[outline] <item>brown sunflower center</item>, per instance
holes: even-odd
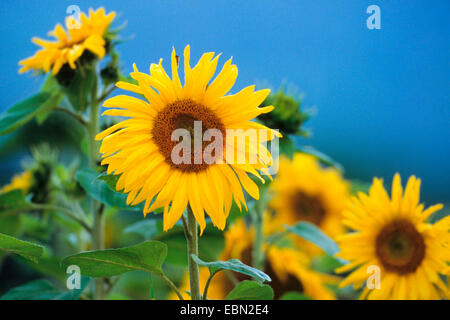
[[[402,274],[414,272],[424,259],[425,253],[425,244],[423,236],[419,233],[411,222],[403,219],[399,219],[392,222],[385,226],[378,234],[376,238],[376,254],[386,270]]]
[[[223,138],[225,136],[225,129],[219,118],[210,110],[204,106],[189,99],[177,101],[168,105],[157,114],[152,132],[154,140],[169,165],[185,172],[198,172],[204,170],[211,164],[210,157],[205,157],[204,150],[215,142],[215,136],[213,135],[209,138],[203,137],[206,131],[212,129],[219,130]],[[210,153],[213,157],[220,157],[222,150],[213,147]],[[188,133],[187,137],[183,135],[172,135],[179,129],[185,129],[178,132]]]
[[[310,222],[319,226],[325,216],[326,211],[320,198],[316,196],[311,196],[301,191],[294,193],[291,197],[291,206],[298,219],[298,220]]]
[[[291,274],[288,274],[287,278],[283,280],[278,277],[272,266],[268,260],[267,260],[265,264],[264,271],[272,280],[270,283],[270,285],[274,291],[274,299],[279,299],[285,294],[289,292],[303,292],[304,289],[302,284],[297,277]]]

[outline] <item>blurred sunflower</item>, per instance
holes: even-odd
[[[267,224],[272,231],[283,230],[283,224],[291,225],[301,221],[311,222],[321,228],[325,233],[332,237],[344,232],[344,228],[341,222],[342,217],[341,213],[350,197],[348,184],[342,177],[339,171],[333,168],[322,168],[317,160],[312,156],[300,153],[296,153],[292,161],[286,158],[281,158],[278,174],[271,186],[273,197],[268,206],[274,211],[274,215]],[[296,237],[301,244],[315,251],[310,244]]]
[[[80,22],[76,21],[72,16],[66,18],[66,25],[67,31],[59,24],[56,25],[55,29],[49,32],[49,36],[55,37],[57,41],[50,41],[41,39],[36,37],[32,39],[34,43],[42,47],[35,55],[19,62],[22,67],[19,71],[21,73],[31,70],[49,72],[50,68],[55,76],[66,63],[72,69],[76,69],[76,62],[84,53],[93,54],[99,58],[103,58],[106,52],[106,43],[104,35],[115,16],[115,11],[106,15],[104,8],[99,8],[97,11],[89,10],[89,17],[82,13],[80,15]]]
[[[214,80],[210,82],[215,72],[219,56],[214,57],[214,53],[204,53],[194,68],[190,67],[190,46],[184,49],[184,88],[181,84],[178,72],[178,57],[173,49],[171,58],[172,80],[167,74],[162,66],[162,59],[158,64],[151,64],[150,75],[138,71],[135,65],[131,77],[137,81],[137,85],[125,82],[117,82],[118,87],[144,96],[148,102],[131,96],[122,95],[106,100],[103,106],[116,109],[106,110],[103,115],[120,116],[130,118],[112,126],[96,136],[97,141],[103,139],[100,151],[103,155],[102,165],[108,164],[107,172],[121,175],[117,182],[116,189],[128,194],[127,203],[135,205],[145,200],[144,215],[160,207],[164,207],[163,220],[164,231],[170,229],[181,217],[188,203],[202,231],[205,227],[205,211],[211,218],[214,225],[223,230],[234,198],[239,208],[246,204],[241,185],[254,198],[259,199],[259,191],[257,186],[246,174],[251,173],[264,181],[256,170],[266,172],[268,167],[272,162],[272,157],[262,143],[275,137],[277,132],[250,120],[262,113],[271,111],[273,106],[257,108],[269,93],[269,90],[254,91],[254,86],[250,86],[233,95],[226,95],[236,81],[238,70],[229,59]],[[208,145],[204,141],[200,142],[201,154],[192,151],[187,162],[176,163],[172,159],[172,152],[179,142],[172,140],[172,133],[179,128],[195,134],[196,121],[201,121],[203,134],[206,130],[213,129],[220,132],[224,142],[222,147],[215,150],[218,161],[208,163],[202,156]],[[227,140],[227,129],[258,129],[266,133],[266,140],[262,139],[257,143],[246,140],[244,147]],[[247,159],[256,157],[257,163],[232,164],[222,161],[229,150],[239,158],[242,154]]]
[[[48,144],[44,144],[31,147],[31,151],[32,157],[28,159],[22,164],[23,168],[23,172],[19,173],[13,177],[10,183],[0,188],[0,193],[5,193],[10,191],[19,189],[23,191],[25,195],[31,194],[31,201],[38,203],[48,203],[49,201],[52,179],[57,163],[59,154],[57,150],[53,149],[52,150]]]
[[[23,190],[26,194],[31,187],[32,183],[32,175],[31,171],[26,170],[24,172],[14,175],[10,183],[4,186],[0,189],[0,193],[5,193],[9,192],[13,190]]]
[[[269,284],[273,289],[275,294],[274,298],[278,299],[287,293],[296,292],[301,293],[313,299],[322,300],[336,299],[333,294],[326,284],[337,284],[338,278],[317,272],[310,268],[310,260],[302,251],[287,247],[281,248],[272,246],[267,250],[266,261],[263,271],[270,276],[272,280]],[[239,220],[225,232],[225,247],[222,253],[220,260],[238,259],[248,265],[252,264],[251,257],[254,234],[254,229],[247,229],[243,220]],[[251,279],[247,276],[239,273],[222,271],[215,275],[209,287],[207,297],[210,299],[224,299],[227,295],[234,287],[236,282]],[[207,268],[200,268],[200,282],[201,288],[203,288],[209,276],[209,272]],[[189,281],[187,273],[180,287],[182,292],[189,291]],[[169,298],[176,299],[175,294]],[[186,293],[183,297],[190,298]]]
[[[384,188],[382,180],[375,178],[368,194],[360,193],[352,201],[351,207],[344,212],[345,219],[343,223],[356,232],[340,236],[338,240],[341,250],[338,256],[351,262],[347,265],[337,269],[337,272],[345,272],[357,268],[347,278],[340,283],[341,287],[353,284],[357,289],[363,286],[368,277],[368,267],[374,265],[380,267],[380,289],[371,290],[367,287],[363,289],[360,299],[438,299],[444,296],[449,297],[448,289],[438,274],[444,272],[450,259],[450,215],[432,225],[426,222],[431,214],[443,207],[440,203],[424,210],[424,204],[419,204],[420,180],[411,175],[403,193],[400,176],[396,174],[393,181],[391,199]]]

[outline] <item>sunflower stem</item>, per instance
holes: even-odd
[[[169,286],[176,294],[178,296],[179,300],[184,300],[184,299],[181,293],[172,281],[164,274],[162,274],[161,277]]]
[[[255,238],[253,247],[252,258],[253,267],[262,270],[263,266],[264,254],[263,250],[264,242],[264,226],[265,194],[265,189],[263,186],[261,189],[260,201],[257,202],[256,208],[255,212],[253,216],[253,222],[255,229]]]
[[[209,278],[208,278],[204,288],[203,296],[202,298],[203,300],[207,300],[207,295],[210,284],[214,276],[218,271],[210,273]]]
[[[99,130],[99,111],[100,105],[97,99],[97,79],[95,79],[91,94],[90,116],[87,128],[89,144],[89,159],[91,168],[96,169],[99,153],[99,146],[97,141],[95,141],[95,136]],[[91,199],[93,216],[93,223],[91,236],[92,238],[92,250],[100,250],[104,249],[104,224],[105,224],[103,212],[104,208],[104,204],[99,204],[95,199]],[[105,280],[104,278],[95,279],[95,285],[94,298],[100,300],[104,300],[106,295]]]
[[[192,255],[198,255],[198,240],[197,223],[193,214],[192,210],[189,205],[187,208],[187,222],[185,230],[186,240],[187,238],[188,263],[190,286],[190,292],[192,300],[200,300],[201,298],[200,288],[199,281],[199,268],[197,263],[193,260]]]

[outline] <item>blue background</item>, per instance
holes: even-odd
[[[126,37],[133,35],[134,39],[118,46],[125,71],[131,71],[133,61],[143,70],[148,70],[149,64],[163,57],[167,63],[172,45],[181,53],[187,43],[191,44],[193,59],[197,59],[203,51],[223,52],[222,64],[231,55],[239,68],[239,76],[234,91],[253,83],[267,84],[276,89],[285,81],[305,93],[304,107],[316,107],[318,113],[306,124],[313,134],[312,138],[301,142],[315,147],[343,164],[349,177],[369,180],[373,176],[382,176],[390,183],[394,173],[399,172],[404,176],[414,173],[423,179],[423,194],[428,201],[448,201],[450,181],[450,136],[449,132],[450,116],[449,94],[450,90],[450,29],[448,19],[450,1],[386,1],[336,0],[318,1],[173,1],[166,0],[136,1],[15,1],[0,2],[0,32],[2,39],[0,54],[0,112],[38,89],[41,82],[30,75],[18,75],[18,61],[33,54],[38,48],[29,41],[34,36],[45,37],[48,31],[64,18],[68,5],[77,4],[84,11],[101,6],[120,13],[119,22],[127,20],[128,25],[122,35]],[[381,30],[370,30],[366,28],[367,8],[371,3],[381,7]]]

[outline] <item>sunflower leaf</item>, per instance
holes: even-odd
[[[285,226],[286,229],[291,232],[313,243],[330,255],[333,256],[340,251],[338,246],[334,240],[333,240],[320,230],[318,227],[311,223],[307,222],[299,222],[293,226]],[[339,258],[338,261],[342,263],[347,263]]]
[[[39,259],[43,253],[44,249],[42,246],[38,245],[25,241],[0,233],[0,252],[7,252],[16,254],[21,256],[24,258],[37,263]]]
[[[104,172],[99,175],[98,175],[96,179],[99,179],[105,181],[110,188],[111,190],[115,191],[117,182],[120,177],[119,175],[108,174],[105,172]]]
[[[195,255],[192,255],[192,257],[197,264],[208,267],[211,273],[215,273],[222,270],[229,270],[241,273],[249,276],[261,282],[265,282],[266,281],[270,282],[271,278],[263,272],[257,269],[247,265],[243,263],[237,259],[231,259],[227,261],[222,261],[206,262],[202,260]]]
[[[27,201],[25,195],[23,191],[19,189],[15,189],[15,190],[8,191],[10,192],[0,194],[0,215],[3,215],[10,211],[15,210],[24,210],[31,207],[30,203]]]
[[[82,293],[89,283],[91,279],[82,276],[81,281],[81,289],[68,290],[64,291],[57,288],[53,285],[50,281],[43,279],[36,280],[17,287],[13,288],[0,297],[0,300],[76,300],[80,297]]]
[[[89,97],[94,86],[97,80],[96,77],[96,71],[92,68],[83,68],[83,70],[77,70],[73,78],[68,86],[64,87],[64,91],[68,99],[74,110],[80,112],[84,112],[88,105]]]
[[[63,259],[62,264],[64,268],[71,265],[76,265],[80,267],[81,275],[92,277],[109,277],[119,275],[128,272],[138,270],[144,271],[160,275],[163,273],[161,267],[167,255],[167,245],[158,241],[146,241],[137,245],[116,249],[97,250],[84,252],[69,256]]]
[[[130,225],[124,229],[124,233],[127,234],[127,233],[136,234],[141,236],[145,239],[150,239],[157,235],[161,233],[161,229],[158,225],[159,221],[155,219],[144,219],[136,222]]]
[[[236,285],[237,286],[226,296],[225,300],[273,300],[274,296],[274,292],[272,288],[268,285],[259,283],[254,281],[245,280]]]
[[[111,189],[106,182],[101,179],[96,178],[100,175],[96,171],[90,168],[86,168],[79,170],[76,174],[76,179],[87,193],[93,198],[109,206],[115,207],[123,210],[136,211],[141,211],[143,206],[133,206],[127,205],[126,201],[127,195],[120,192],[117,192]]]
[[[290,291],[286,293],[279,299],[282,300],[312,300],[311,298],[306,295],[302,293],[293,291]]]
[[[39,125],[40,125],[45,122],[45,121],[53,110],[58,106],[64,97],[64,95],[60,92],[55,92],[57,93],[51,95],[47,101],[41,106],[36,114],[36,120]]]
[[[47,102],[52,96],[52,94],[48,92],[41,92],[33,96],[14,105],[0,115],[0,135],[11,133],[19,128],[35,117],[39,112],[48,108]]]

